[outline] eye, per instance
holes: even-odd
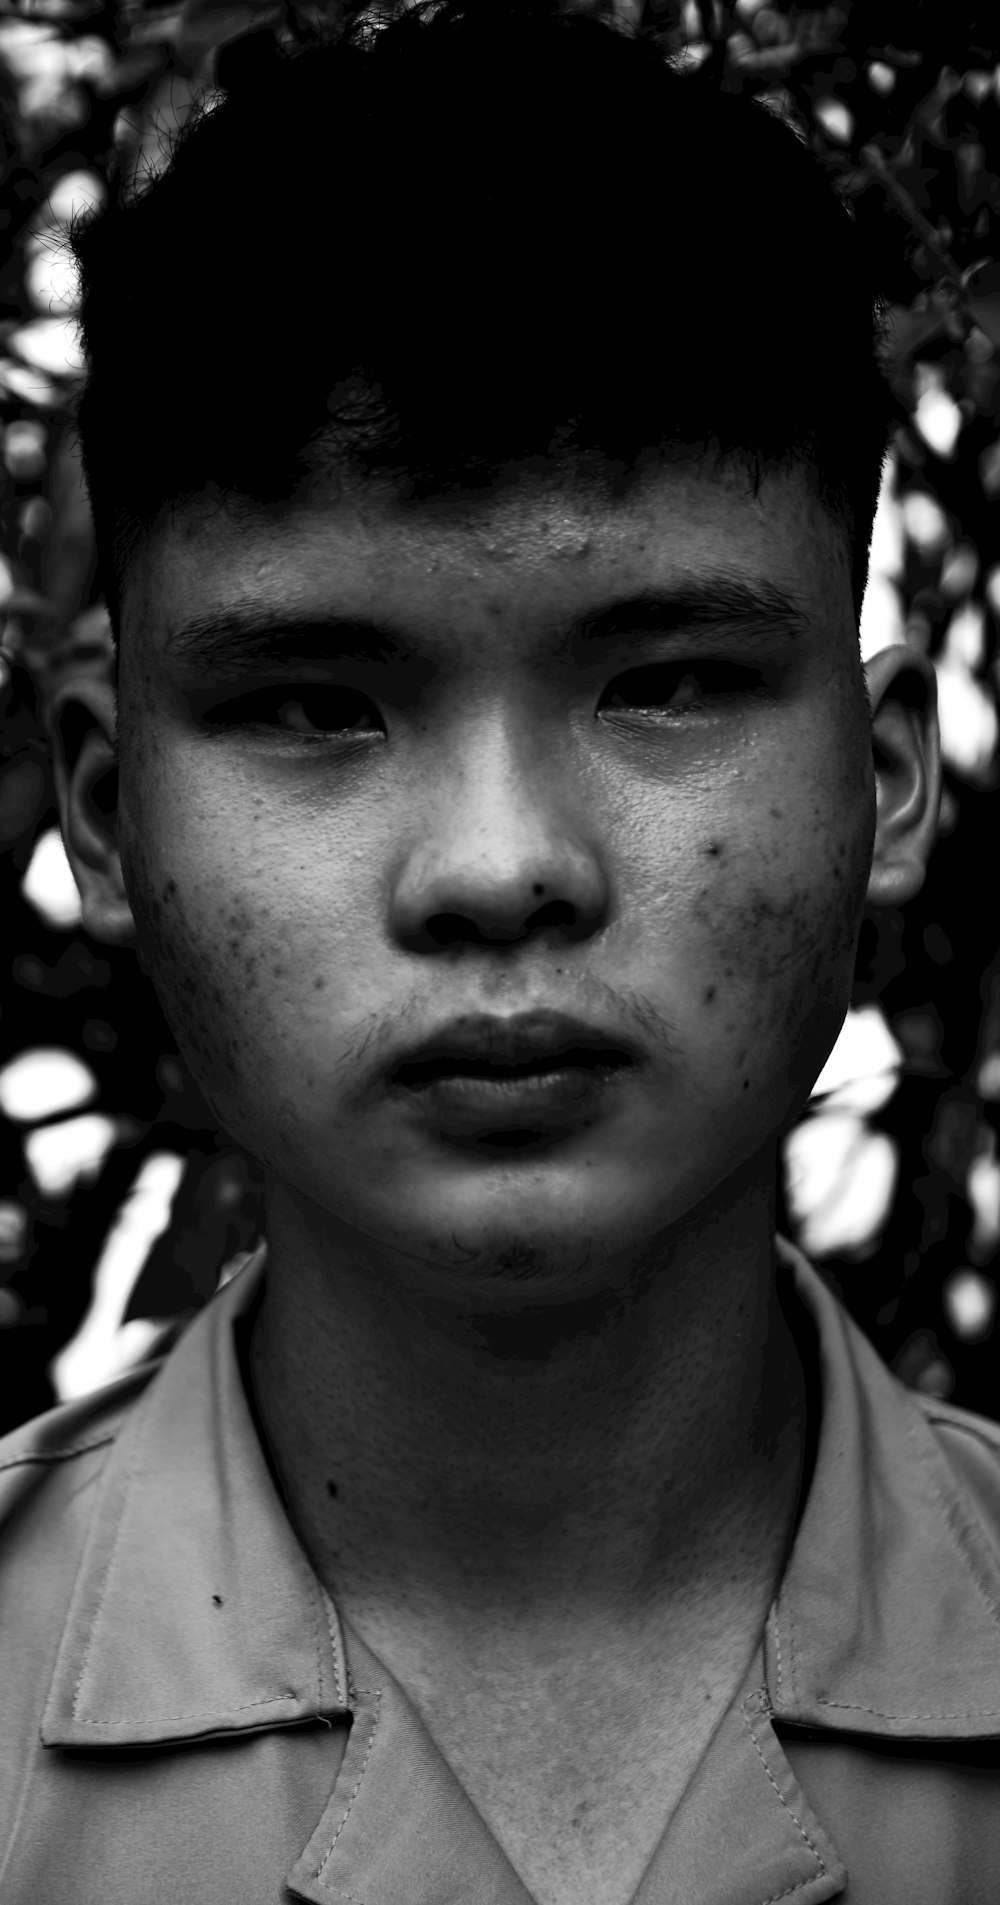
[[[653,664],[631,670],[615,679],[605,691],[599,708],[609,710],[643,710],[670,715],[691,712],[712,712],[713,705],[760,691],[763,680],[760,671],[739,664],[710,660],[693,662],[687,660],[668,664]]]
[[[256,690],[226,703],[204,715],[209,727],[271,729],[314,742],[384,731],[384,725],[376,707],[367,696],[350,687],[328,684],[295,684],[291,687],[276,687]]]

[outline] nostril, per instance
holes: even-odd
[[[573,905],[566,901],[549,901],[530,915],[528,925],[531,930],[546,926],[573,927],[577,921],[577,912]]]
[[[571,931],[577,924],[577,910],[567,901],[550,901],[531,913],[516,926],[506,930],[498,923],[488,927],[472,916],[454,912],[434,914],[425,922],[422,938],[436,946],[447,947],[462,942],[477,944],[513,944],[538,931],[554,928]]]
[[[455,913],[433,915],[425,924],[424,937],[437,946],[446,947],[465,942],[479,945],[497,943],[514,943],[524,938],[528,929],[523,925],[518,929],[506,932],[502,930],[485,931],[471,918]]]

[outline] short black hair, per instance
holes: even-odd
[[[846,535],[858,613],[892,409],[877,353],[884,313],[854,221],[805,141],[763,104],[672,65],[651,42],[552,0],[427,0],[382,22],[361,16],[335,37],[274,59],[187,124],[165,172],[118,194],[74,234],[89,371],[77,418],[95,520],[102,585],[117,636],[123,580],[132,551],[164,510],[215,486],[231,498],[278,505],[304,480],[310,448],[331,432],[356,473],[400,476],[415,496],[488,481],[506,467],[559,452],[594,454],[629,476],[648,454],[684,449],[743,459],[755,485],[768,467],[803,466]]]

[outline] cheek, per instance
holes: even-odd
[[[268,901],[255,894],[252,912],[244,897],[249,887],[231,847],[235,836],[220,823],[207,834],[180,800],[161,801],[148,787],[134,781],[123,794],[119,822],[119,846],[123,875],[135,923],[140,960],[157,993],[162,1010],[202,1092],[224,1124],[247,1052],[249,1027],[259,1016],[265,965],[260,943],[268,933]]]
[[[718,829],[700,851],[702,876],[691,914],[702,1026],[712,1027],[720,1056],[739,1078],[740,1089],[751,1089],[754,1070],[770,1072],[782,1090],[807,1093],[832,1046],[849,1003],[856,945],[870,862],[871,829],[866,807],[848,820],[821,801],[793,816],[773,800],[767,808],[769,829]]]
[[[358,923],[371,908],[366,856],[354,848],[319,876],[314,848],[268,824],[266,802],[243,789],[198,790],[176,776],[164,792],[140,782],[130,787],[118,830],[122,867],[135,921],[140,957],[192,1075],[221,1124],[253,1148],[269,1142],[294,1142],[312,1085],[330,1076],[349,1028],[378,1005],[376,974],[357,962]]]
[[[245,960],[237,956],[230,970],[230,984],[222,986],[219,963],[205,933],[206,922],[180,889],[176,876],[165,872],[146,847],[133,840],[129,849],[122,852],[123,872],[136,927],[138,951],[144,968],[157,993],[162,1010],[203,1092],[216,1110],[236,1076],[239,1041],[236,1028],[237,1003],[244,995],[248,973]]]
[[[794,852],[767,853],[738,841],[728,854],[723,846],[695,904],[695,915],[709,940],[727,953],[731,972],[755,988],[791,974],[797,982],[805,972],[818,980],[825,966],[837,967],[852,952],[865,884],[863,861],[842,841],[835,841],[819,826],[807,838],[800,835]]]

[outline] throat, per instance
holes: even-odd
[[[511,1605],[528,1624],[548,1608],[642,1624],[651,1595],[677,1610],[709,1595],[714,1580],[772,1578],[794,1507],[799,1430],[791,1384],[775,1353],[780,1333],[768,1293],[755,1305],[714,1255],[687,1287],[675,1268],[641,1293],[606,1289],[578,1302],[540,1303],[440,1315],[427,1298],[384,1289],[373,1277],[346,1277],[295,1306],[277,1277],[256,1320],[251,1365],[265,1448],[272,1456],[290,1518],[317,1571],[344,1613],[389,1622],[405,1608],[438,1639],[450,1626],[484,1635]]]
[[[580,1357],[581,1343],[604,1340],[622,1319],[625,1307],[619,1293],[603,1291],[580,1301],[548,1306],[527,1305],[518,1311],[471,1314],[463,1322],[470,1348],[504,1367],[521,1363],[540,1365]],[[513,1262],[507,1256],[501,1268],[531,1274],[536,1267],[529,1252],[520,1251]]]

